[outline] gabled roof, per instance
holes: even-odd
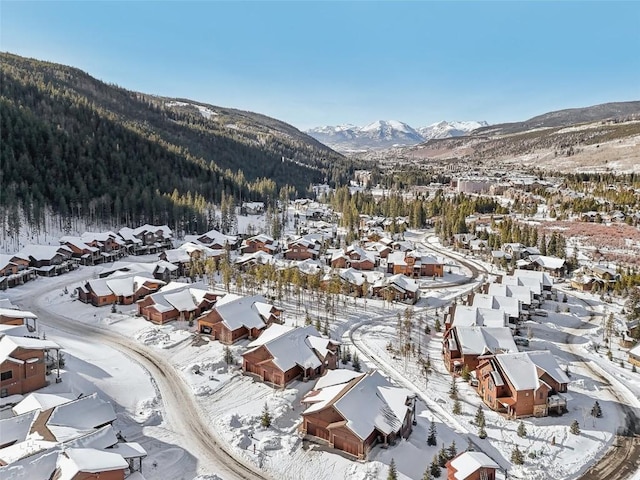
[[[265,327],[268,317],[262,316],[268,311],[270,312],[273,307],[260,295],[245,297],[233,294],[227,294],[219,300],[214,308],[222,319],[223,324],[232,331],[244,327],[248,329],[256,328],[261,329]]]
[[[545,272],[526,270],[517,269],[513,271],[513,276],[520,278],[532,278],[537,280],[543,286],[553,286],[553,279]]]
[[[51,393],[42,393],[32,392],[12,408],[14,414],[18,415],[36,410],[47,410],[54,407],[71,401],[76,399],[78,396],[70,393],[61,393],[57,394]]]
[[[455,307],[453,319],[453,325],[459,327],[468,326],[491,327],[503,327],[507,326],[507,319],[504,312],[500,310],[488,308],[484,308],[476,306],[456,305]]]
[[[202,283],[193,283],[171,282],[157,292],[152,294],[146,298],[152,302],[149,306],[151,306],[160,312],[167,312],[175,309],[179,311],[194,311],[199,304],[204,300],[207,294],[215,293]]]
[[[42,340],[37,338],[21,337],[16,337],[5,335],[0,336],[0,363],[8,360],[20,363],[25,363],[21,360],[13,359],[10,355],[19,348],[29,350],[46,350],[50,349],[55,350],[62,348],[56,343],[49,340]]]
[[[332,404],[346,421],[346,427],[362,440],[366,439],[373,431],[377,430],[384,434],[400,431],[406,415],[412,408],[406,401],[414,396],[410,391],[392,385],[378,372],[374,370],[354,378],[344,384],[338,384],[328,387],[330,395],[323,395],[326,399],[316,403],[302,413],[306,414],[320,410]],[[330,371],[324,375],[331,376],[340,370]],[[307,396],[302,402],[306,402],[308,397],[313,400],[313,396]],[[314,390],[310,395],[314,395]]]
[[[294,328],[275,324],[268,327],[261,336],[248,345],[249,349],[245,355],[262,346],[267,349],[273,358],[273,362],[281,371],[285,372],[297,365],[305,369],[319,367],[329,351],[328,347],[330,343],[338,343],[322,337],[313,326]]]
[[[11,417],[4,419],[0,419],[0,446],[5,445],[10,445],[14,443],[19,443],[25,440],[29,434],[32,425],[36,417],[38,412],[34,411]]]
[[[112,405],[98,397],[97,392],[69,402],[59,405],[54,408],[47,422],[47,427],[55,434],[54,430],[56,426],[61,427],[68,427],[79,430],[89,430],[97,427],[112,422],[116,419],[116,415]]]
[[[0,316],[11,318],[22,319],[24,318],[35,319],[38,317],[31,312],[9,308],[0,308]]]
[[[536,390],[540,385],[541,381],[538,369],[546,373],[559,383],[568,383],[569,380],[565,372],[561,369],[553,355],[548,351],[534,351],[532,352],[524,352],[496,355],[495,360],[499,363],[502,370],[509,379],[513,386],[518,390]]]
[[[71,236],[64,236],[60,238],[60,244],[70,244],[80,250],[85,250],[91,252],[95,252],[99,251],[99,248],[90,246],[85,243],[81,237]]]
[[[472,474],[482,468],[487,468],[500,469],[499,465],[495,463],[492,459],[482,452],[468,451],[460,454],[449,462],[450,464],[456,471],[454,475],[455,480],[465,480]]]
[[[129,467],[128,463],[124,459],[120,454],[89,448],[69,448],[64,451],[58,460],[58,465],[60,472],[59,480],[72,480],[79,472],[88,473],[98,473],[116,470],[123,470]]]
[[[517,352],[518,350],[509,327],[489,327],[467,326],[454,326],[460,344],[459,347],[461,352],[466,355],[475,355],[494,354],[504,352]]]
[[[518,298],[503,296],[484,294],[474,294],[472,306],[481,308],[499,310],[505,312],[510,317],[515,318],[519,317],[520,309]]]
[[[27,245],[15,255],[26,260],[35,259],[36,261],[49,260],[53,259],[56,255],[61,255],[66,257],[70,257],[72,252],[68,247],[64,246],[36,245]]]
[[[565,259],[550,256],[538,255],[531,255],[529,258],[531,261],[546,269],[555,270],[563,268],[565,263]]]
[[[488,295],[504,296],[516,298],[519,301],[524,305],[530,305],[532,298],[532,291],[528,286],[522,285],[512,285],[493,283],[489,283]]]
[[[135,275],[115,273],[105,279],[106,286],[117,296],[133,296],[136,291],[148,282],[156,283],[160,285],[165,285],[163,281],[154,279],[152,275],[144,273]]]

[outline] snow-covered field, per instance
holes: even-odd
[[[426,382],[414,358],[397,359],[385,347],[394,341],[397,318],[407,307],[370,299],[341,298],[336,319],[330,318],[330,335],[362,353],[363,369],[380,368],[383,374],[403,386],[413,389],[419,396],[417,424],[410,437],[387,449],[374,448],[366,462],[356,461],[300,438],[297,432],[301,410],[300,398],[313,387],[313,382],[294,381],[286,389],[274,389],[240,373],[238,363],[247,341],[231,346],[237,364],[227,367],[222,344],[195,335],[186,322],[177,322],[160,328],[135,315],[135,306],[118,306],[115,314],[110,307],[97,308],[77,301],[71,293],[84,279],[96,276],[100,267],[84,267],[61,277],[36,280],[5,293],[18,304],[27,297],[37,295],[36,305],[56,314],[116,332],[151,348],[169,362],[190,387],[203,414],[236,457],[262,468],[272,479],[344,479],[369,480],[386,478],[388,465],[393,457],[402,479],[419,479],[439,449],[454,442],[459,452],[472,445],[490,455],[513,479],[576,479],[612,442],[622,414],[605,382],[611,382],[622,401],[634,408],[640,407],[640,375],[631,373],[628,363],[623,369],[618,362],[625,354],[613,347],[614,361],[609,361],[602,346],[596,354],[593,345],[602,339],[602,314],[619,311],[620,306],[605,304],[591,296],[568,292],[568,303],[545,301],[548,317],[537,317],[530,325],[533,336],[529,349],[549,349],[571,372],[569,412],[561,417],[524,419],[527,435],[522,439],[516,434],[517,424],[485,408],[488,438],[480,440],[472,418],[481,402],[472,387],[458,380],[463,414],[454,416],[448,392],[452,381],[441,360],[441,334],[434,331],[436,310],[474,287],[477,283],[455,286],[450,285],[470,273],[459,265],[439,281],[424,280],[423,297],[414,309],[414,319],[425,314],[433,332],[416,338],[424,355],[428,352],[434,371]],[[128,440],[140,442],[149,452],[142,469],[148,479],[190,479],[198,475],[214,475],[184,445],[166,420],[167,412],[149,373],[113,348],[102,346],[45,326],[47,318],[39,318],[41,328],[64,348],[67,364],[62,383],[46,388],[77,393],[96,390],[115,403],[119,418],[116,426]],[[303,325],[304,310],[284,299],[286,324]],[[525,453],[525,465],[513,466],[509,460],[515,444]],[[430,447],[426,445],[427,430],[432,420],[438,431],[438,446]],[[260,427],[260,416],[265,403],[274,419],[270,429]],[[588,414],[596,399],[602,405],[603,417],[597,420]],[[575,418],[583,430],[579,436],[569,434],[569,425]],[[323,313],[313,305],[309,305],[312,314]]]

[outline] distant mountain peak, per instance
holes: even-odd
[[[435,138],[444,138],[465,135],[474,129],[489,125],[484,121],[450,122],[444,121],[438,122],[428,126],[416,129],[404,122],[396,120],[377,120],[361,127],[349,124],[334,126],[324,126],[311,129],[305,132],[323,143],[339,151],[346,152],[373,150],[401,146],[411,146]]]

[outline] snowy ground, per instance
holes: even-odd
[[[472,421],[480,399],[469,385],[459,383],[463,415],[451,415],[453,401],[448,396],[451,380],[441,361],[441,335],[433,330],[436,310],[473,288],[476,283],[446,287],[470,272],[457,266],[441,280],[424,280],[423,297],[415,308],[414,319],[426,314],[433,334],[416,338],[424,355],[428,352],[434,369],[427,383],[414,361],[395,358],[385,347],[394,340],[397,315],[404,312],[406,305],[388,305],[380,300],[341,298],[336,318],[329,317],[331,336],[363,349],[363,368],[382,368],[382,373],[419,394],[418,421],[411,436],[388,449],[374,448],[367,462],[359,462],[299,438],[297,431],[301,410],[300,399],[314,384],[310,382],[293,382],[287,389],[275,389],[241,375],[237,364],[228,368],[223,359],[223,346],[193,334],[186,323],[175,322],[165,327],[154,326],[134,314],[135,306],[118,306],[116,314],[108,307],[97,308],[75,300],[70,292],[84,279],[94,277],[100,267],[84,267],[62,277],[39,279],[5,293],[18,304],[27,295],[38,295],[38,305],[81,322],[109,329],[157,350],[190,385],[200,407],[220,435],[237,456],[260,467],[274,479],[344,479],[369,480],[386,478],[389,461],[394,458],[402,478],[419,479],[441,445],[449,446],[454,440],[460,452],[470,443],[484,451],[509,472],[509,478],[534,479],[576,478],[611,444],[621,413],[605,384],[575,356],[587,356],[618,389],[625,402],[637,409],[640,390],[640,374],[632,374],[628,364],[621,368],[618,361],[609,361],[603,348],[596,354],[592,346],[602,335],[600,314],[620,307],[568,291],[568,303],[545,301],[549,315],[530,324],[533,336],[529,349],[550,349],[562,365],[569,364],[571,375],[569,413],[563,416],[524,420],[528,433],[524,439],[516,435],[517,422],[507,420],[485,408],[488,438],[480,440]],[[63,382],[47,388],[86,393],[93,388],[115,403],[118,413],[117,427],[128,440],[141,442],[149,453],[144,470],[147,479],[184,478],[216,473],[202,470],[196,458],[179,446],[180,442],[165,421],[164,408],[148,372],[113,349],[92,344],[65,333],[46,329],[46,336],[62,344],[68,361]],[[305,313],[293,300],[284,302],[286,323],[303,325]],[[526,462],[521,468],[510,465],[510,452],[516,443],[525,452]],[[268,430],[259,426],[259,418],[265,402],[275,420]],[[427,428],[433,420],[438,430],[438,447],[426,446]],[[597,399],[602,407],[604,418],[594,419],[586,413]],[[583,431],[579,437],[568,433],[568,425],[577,418]],[[324,311],[307,299],[311,316],[324,315]],[[246,340],[231,348],[237,360],[246,346]],[[595,314],[581,301],[583,297],[591,304]],[[614,357],[625,357],[613,347]]]

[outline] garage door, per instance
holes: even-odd
[[[334,447],[341,450],[353,455],[358,456],[359,445],[354,442],[339,436],[334,436]]]

